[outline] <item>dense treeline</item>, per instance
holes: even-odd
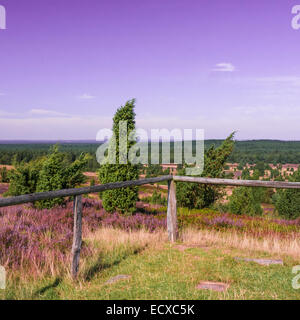
[[[235,162],[240,163],[243,165],[247,163],[253,164],[259,162],[278,164],[291,163],[300,164],[300,141],[257,140],[252,140],[250,141],[236,141],[234,150],[228,159],[229,162]],[[12,143],[8,144],[0,144],[0,164],[10,165],[14,163],[27,162],[37,159],[48,154],[50,147],[55,143],[37,143],[15,144]],[[60,148],[61,152],[66,153],[70,163],[77,160],[81,153],[86,153],[91,155],[87,168],[88,171],[96,171],[99,167],[98,162],[97,164],[95,153],[100,144],[101,143],[85,143],[72,142],[68,143],[61,143]],[[207,149],[213,145],[218,148],[223,142],[223,140],[205,140],[205,148]],[[172,152],[173,148],[173,144],[171,142],[171,163],[173,158]]]
[[[49,150],[55,143],[23,143],[21,144],[0,144],[0,164],[5,165],[10,165],[23,162],[26,163],[40,158],[49,154]],[[68,162],[71,163],[78,159],[82,153],[90,155],[86,169],[86,170],[91,171],[96,171],[99,167],[98,162],[97,164],[95,153],[100,144],[98,143],[59,143],[60,150],[64,155]]]
[[[244,164],[248,163],[253,164],[260,162],[278,164],[292,163],[299,164],[300,162],[300,141],[290,141],[268,140],[252,140],[250,141],[236,141],[234,150],[228,160],[230,162],[235,162]],[[206,140],[206,146],[213,144],[220,145],[222,141],[220,140]]]

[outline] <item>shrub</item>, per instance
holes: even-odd
[[[142,201],[145,202],[153,204],[157,204],[165,206],[167,206],[167,199],[159,192],[158,192],[155,190],[151,196],[143,198]]]
[[[281,190],[277,191],[277,196],[275,199],[275,207],[279,214],[281,216],[287,219],[295,219],[299,217],[300,217],[300,194],[299,190],[296,190],[290,189],[288,190]]]
[[[34,160],[25,164],[26,163],[15,164],[15,170],[10,171],[9,176],[10,181],[10,185],[8,191],[5,195],[8,196],[15,196],[34,193],[36,192],[39,175],[43,164],[44,158],[40,158],[42,159]]]
[[[9,181],[9,177],[8,172],[6,167],[5,166],[2,168],[0,168],[0,174],[1,182],[6,183],[10,182]]]
[[[205,185],[195,183],[177,182],[176,185],[176,191],[177,201],[178,205],[183,207],[200,209],[206,207],[208,207],[212,204],[221,196],[220,187]],[[205,177],[218,178],[224,177],[224,169],[226,165],[226,162],[233,150],[234,144],[233,138],[235,133],[232,133],[222,144],[220,147],[216,148],[212,146],[205,152],[204,159],[204,170],[201,176]],[[178,175],[186,175],[186,170],[187,166],[185,164],[184,169],[178,170]]]
[[[274,195],[272,199],[276,209],[281,216],[287,219],[295,219],[299,217],[300,217],[300,190],[294,189],[285,189],[283,190],[277,190],[276,194]],[[288,177],[288,178],[290,182],[299,182],[300,180],[300,174],[299,170],[298,170]]]
[[[40,173],[36,190],[38,192],[43,192],[64,189],[73,188],[77,185],[85,181],[85,177],[82,172],[85,167],[87,163],[87,157],[82,155],[70,165],[66,160],[65,162],[64,154],[59,152],[56,145],[52,150],[52,151],[48,158],[43,162],[42,168]],[[61,205],[65,200],[61,198],[56,198],[54,199],[49,199],[40,201],[36,204],[40,208],[51,208],[56,205]]]
[[[40,192],[52,191],[62,189],[73,188],[77,185],[85,181],[85,177],[82,172],[87,163],[87,157],[82,155],[71,164],[67,161],[64,154],[59,151],[56,145],[51,151],[48,157],[32,161],[27,164],[23,164],[23,163],[16,165],[16,169],[10,175],[10,186],[7,195],[15,196]],[[62,204],[64,200],[60,198],[56,199],[44,200],[36,203],[37,207],[42,208],[52,208],[53,206]]]
[[[240,187],[234,189],[232,194],[229,199],[228,207],[229,211],[235,214],[262,215],[263,211],[260,205],[264,195],[264,191],[260,188]]]
[[[229,198],[228,208],[230,212],[237,214],[258,215],[262,215],[263,211],[261,207],[261,203],[263,202],[267,203],[271,203],[271,198],[273,194],[273,190],[264,188],[254,187],[239,187],[234,189],[232,194]],[[242,174],[242,179],[251,180],[259,180],[261,172],[257,169],[255,169],[252,176],[251,176],[249,171],[246,167]]]
[[[128,152],[135,142],[136,141],[129,141],[128,137],[135,129],[135,114],[134,110],[135,104],[135,100],[127,101],[125,105],[118,109],[113,119],[113,136],[116,142],[116,164],[111,164],[107,163],[100,166],[98,173],[101,184],[131,180],[138,180],[138,166],[130,163],[126,164],[120,164],[119,161],[120,157],[119,146],[119,121],[127,121],[127,159],[128,157]],[[136,201],[138,201],[138,187],[130,187],[128,188],[124,188],[112,190],[108,190],[101,193],[101,198],[103,201],[103,206],[106,211],[111,212],[118,211],[122,213],[131,213],[135,211],[136,207]]]

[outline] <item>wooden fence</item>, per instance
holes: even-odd
[[[72,260],[71,271],[73,278],[77,277],[79,266],[79,261],[82,242],[82,195],[97,192],[134,186],[139,186],[152,183],[156,183],[166,181],[168,182],[168,196],[167,219],[167,227],[169,239],[172,243],[178,239],[177,216],[176,191],[175,182],[184,182],[214,185],[241,186],[248,187],[262,187],[280,189],[300,189],[300,182],[263,181],[255,180],[235,180],[227,179],[205,178],[200,178],[184,176],[176,176],[168,175],[168,176],[120,182],[106,184],[88,187],[61,190],[39,193],[24,195],[13,197],[0,199],[0,207],[5,207],[49,199],[74,196],[74,207],[73,205],[74,219],[73,241],[72,250]]]

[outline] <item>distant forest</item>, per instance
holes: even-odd
[[[300,141],[259,140],[253,140],[249,141],[236,141],[234,150],[228,161],[243,164],[249,163],[252,164],[259,162],[278,164],[292,163],[299,164],[300,162]],[[28,142],[26,143],[14,143],[0,142],[0,164],[12,165],[15,162],[28,162],[42,156],[46,155],[49,151],[50,147],[57,143],[51,142],[43,143],[39,142],[33,143]],[[67,158],[71,162],[78,158],[81,153],[87,153],[92,156],[90,161],[89,161],[87,170],[91,171],[95,171],[99,166],[96,160],[95,153],[100,144],[99,142],[60,142],[60,151],[65,153]],[[207,149],[213,145],[218,146],[222,143],[223,140],[205,140],[205,147]],[[172,144],[171,142],[171,163],[172,161]]]

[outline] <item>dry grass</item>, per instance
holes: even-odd
[[[78,281],[72,281],[69,274],[70,264],[70,255],[65,261],[64,265],[56,266],[53,258],[49,255],[46,269],[41,268],[37,278],[24,277],[25,270],[20,274],[9,274],[8,282],[9,286],[5,292],[0,293],[0,299],[154,299],[293,299],[298,298],[297,292],[290,287],[291,274],[290,269],[293,263],[285,259],[285,265],[270,267],[266,274],[266,268],[261,266],[247,263],[237,263],[233,258],[236,254],[240,256],[252,254],[256,257],[263,252],[273,256],[283,253],[297,259],[300,255],[299,241],[292,241],[276,239],[267,239],[261,240],[241,234],[201,230],[186,229],[182,234],[183,245],[191,250],[178,250],[178,245],[174,246],[169,244],[166,231],[158,231],[153,233],[143,230],[129,232],[110,228],[101,228],[95,232],[87,231],[84,237],[84,247],[88,247],[89,251],[80,258],[80,271]],[[199,281],[217,281],[231,284],[227,293],[216,293],[205,290],[196,290],[195,288]],[[128,280],[106,286],[106,281],[118,275],[130,275]],[[52,262],[51,276],[48,270]]]
[[[90,232],[85,238],[85,240],[94,243],[101,243],[104,249],[110,251],[121,245],[130,246],[149,247],[156,248],[161,247],[163,243],[167,242],[168,238],[166,231],[159,231],[152,233],[145,230],[141,230],[128,232],[121,230],[110,228],[102,228],[94,232]],[[94,247],[92,250],[96,250]]]
[[[300,259],[300,239],[294,239],[268,238],[260,239],[243,234],[234,231],[228,232],[221,232],[210,230],[200,230],[186,229],[182,234],[182,240],[184,244],[190,244],[213,245],[230,249],[232,248],[244,250],[247,252],[250,251],[256,251],[265,252],[270,254],[281,255],[283,254],[292,258],[298,260]]]
[[[145,249],[149,249],[156,250],[163,249],[163,244],[168,242],[167,232],[161,231],[151,233],[143,230],[128,232],[111,228],[100,228],[95,232],[87,231],[87,235],[83,238],[83,242],[87,245],[89,249],[88,254],[82,255],[81,253],[79,280],[84,281],[85,273],[95,261],[93,261],[99,257],[110,257],[111,255],[128,254],[141,251]],[[65,263],[57,263],[57,259],[51,250],[43,249],[47,257],[46,262],[42,265],[33,258],[30,265],[22,265],[18,272],[8,273],[8,281],[12,281],[16,277],[23,283],[34,280],[42,279],[48,276],[57,277],[63,276],[65,279],[70,281],[72,280],[70,269],[72,259],[71,254],[71,247],[65,258]]]
[[[115,260],[120,261],[126,257],[137,254],[145,250],[156,250],[158,251],[163,249],[163,244],[167,243],[168,239],[167,233],[163,231],[159,231],[151,233],[142,229],[141,230],[128,232],[121,230],[110,228],[105,228],[103,227],[94,232],[88,232],[83,241],[88,244],[90,252],[88,257],[80,260],[80,265],[79,282],[84,283],[87,277],[92,265],[99,265],[99,269],[102,269],[106,265],[110,263],[109,261]],[[69,280],[70,278],[70,272],[66,270]]]
[[[205,230],[185,229],[181,235],[181,239],[184,246],[190,246],[217,247],[223,250],[228,251],[235,249],[241,250],[246,256],[250,252],[264,252],[271,255],[289,256],[296,260],[300,260],[300,239],[292,239],[268,238],[260,239],[232,231],[230,232],[221,232],[210,230]],[[95,232],[88,232],[83,240],[88,245],[89,251],[88,256],[81,257],[80,262],[81,277],[83,276],[84,270],[88,269],[93,257],[108,256],[113,253],[117,253],[121,250],[127,252],[142,251],[146,249],[155,250],[159,251],[164,249],[164,245],[168,243],[168,237],[167,232],[162,230],[153,233],[143,230],[128,232],[121,230],[109,228],[101,228]],[[36,278],[41,278],[45,276],[50,272],[51,276],[58,276],[63,274],[66,278],[71,279],[70,269],[71,259],[71,252],[67,255],[65,264],[57,264],[50,251],[47,255],[47,263],[42,266],[36,264],[33,258],[31,269],[36,270],[32,274],[22,273],[23,282],[34,274]]]

